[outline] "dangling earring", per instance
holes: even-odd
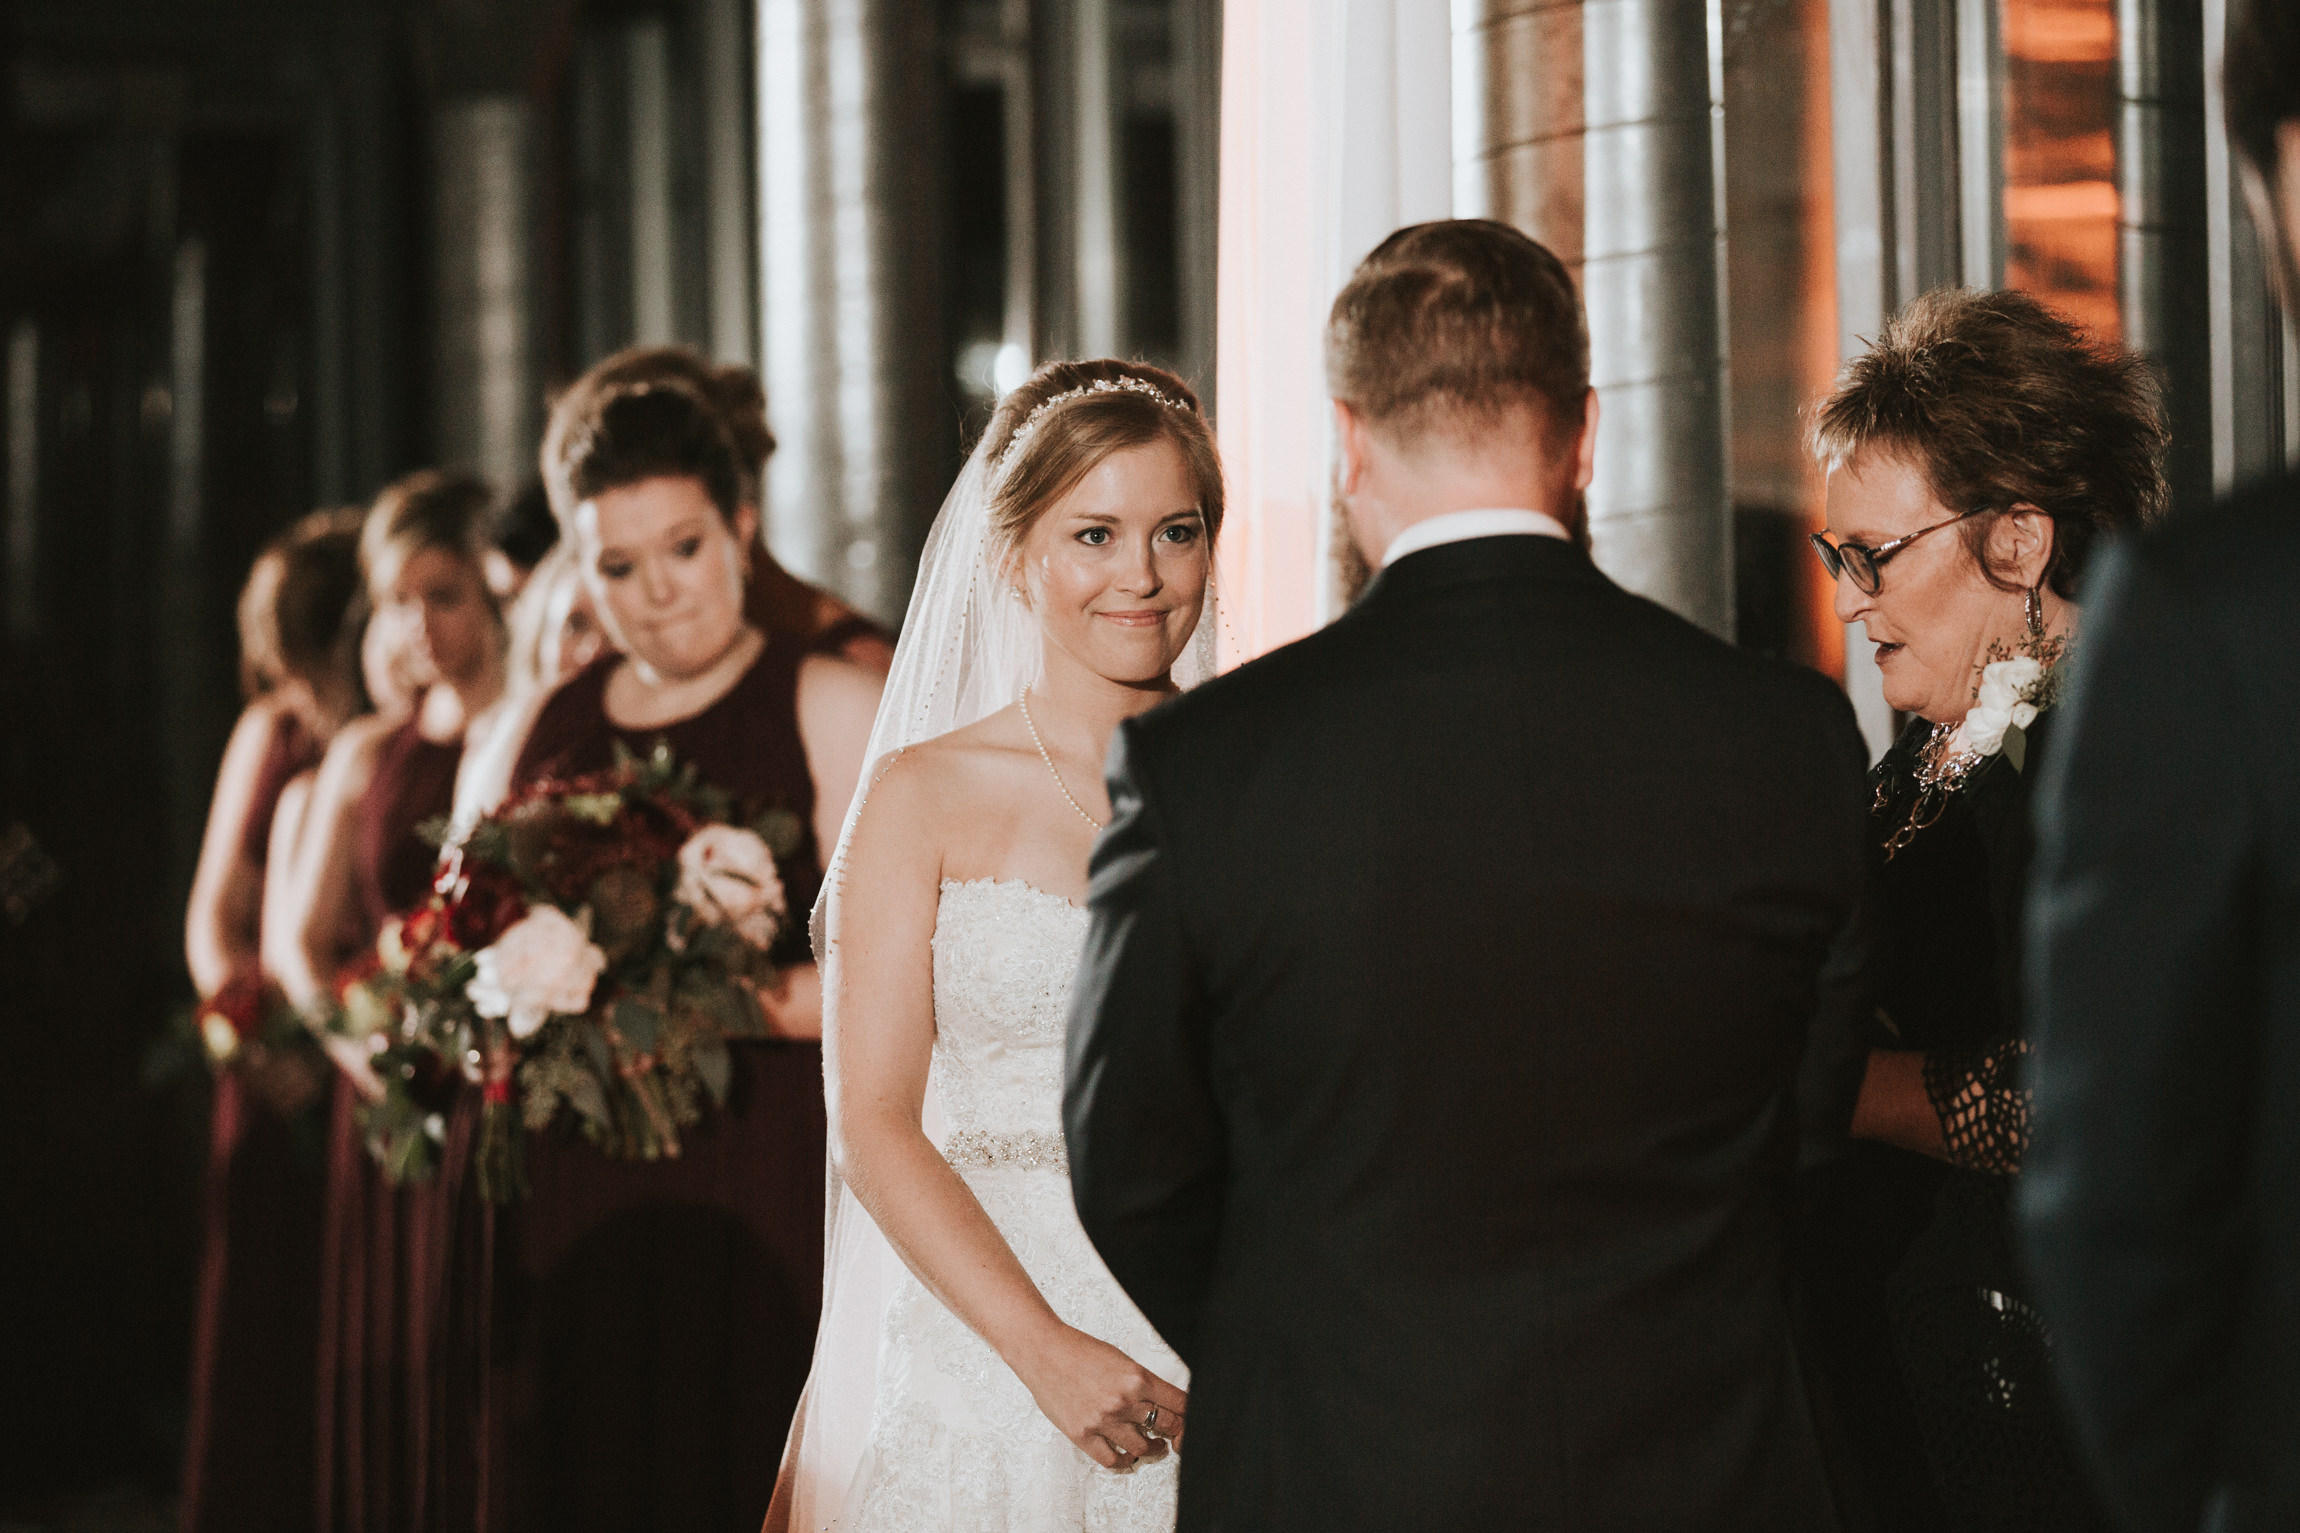
[[[2028,638],[2032,641],[2041,641],[2045,637],[2041,584],[2028,589],[2025,596],[2025,613]]]

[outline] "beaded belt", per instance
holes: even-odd
[[[945,1158],[954,1168],[1050,1170],[1067,1173],[1068,1165],[1065,1141],[1060,1132],[1027,1130],[1003,1132],[964,1128],[951,1134],[943,1148]]]

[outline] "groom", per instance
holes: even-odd
[[[1783,1299],[1783,1211],[1800,1151],[1820,1152],[1846,1125],[1863,1058],[1850,978],[1863,865],[1864,751],[1846,701],[1826,679],[1742,653],[1609,582],[1576,543],[1597,422],[1577,295],[1551,252],[1495,222],[1450,221],[1400,230],[1368,257],[1334,304],[1326,346],[1348,528],[1378,578],[1342,620],[1123,727],[1108,766],[1115,816],[1093,857],[1091,930],[1071,1021],[1065,1111],[1077,1211],[1110,1269],[1193,1370],[1180,1484],[1182,1529],[1804,1530],[1834,1525]]]

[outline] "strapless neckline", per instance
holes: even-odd
[[[1080,915],[1088,914],[1087,908],[1021,878],[979,877],[965,880],[945,878],[941,881],[940,890],[945,895],[954,890],[979,890],[994,891],[1011,889],[1021,891],[1041,901],[1056,905]]]

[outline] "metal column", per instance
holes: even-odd
[[[765,376],[780,449],[770,463],[768,526],[771,545],[791,567],[887,619],[900,619],[916,558],[956,448],[941,381],[944,358],[935,219],[937,61],[932,8],[890,0],[762,0],[758,24],[759,175]]]
[[[2124,343],[2150,355],[2162,369],[2171,435],[2168,471],[2176,504],[2202,503],[2212,493],[2212,345],[2203,53],[2204,25],[2202,0],[2120,0],[2117,14],[2119,111],[2117,144],[2120,308]]]
[[[1588,496],[1594,557],[1614,578],[1725,637],[1733,634],[1732,563],[1721,293],[1722,201],[1719,191],[1718,33],[1714,11],[1699,0],[1455,0],[1456,210],[1485,210],[1542,240],[1575,270],[1583,290],[1601,410],[1596,479]]]
[[[522,95],[488,94],[451,97],[434,107],[435,213],[432,239],[437,295],[433,390],[437,459],[446,466],[476,470],[506,495],[533,474],[542,423],[533,245],[533,109]]]

